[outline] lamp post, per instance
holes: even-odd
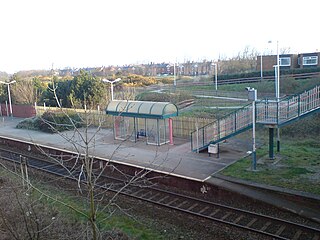
[[[280,66],[279,49],[279,44],[277,40],[277,57],[276,74],[275,89],[276,93],[277,111],[277,121],[279,118],[279,107],[280,89]],[[280,130],[278,126],[277,129],[277,152],[280,152]]]
[[[246,88],[247,92],[248,90],[248,100],[251,101],[252,101],[252,168],[255,172],[256,168],[256,138],[255,134],[256,122],[256,106],[257,94],[257,90],[253,88],[247,87]]]
[[[277,63],[278,64],[274,65],[275,71],[275,95],[277,104],[277,108],[278,110],[279,109],[279,105],[280,91],[280,65],[279,48],[279,41],[276,42],[277,46]],[[280,152],[280,130],[278,126],[277,131],[277,152]],[[277,121],[279,117],[279,111],[277,110]],[[267,42],[270,43],[272,43],[272,41]]]
[[[121,79],[122,78],[118,78],[112,81],[107,79],[102,79],[103,82],[106,82],[111,84],[111,100],[113,101],[114,100],[113,93],[113,85],[115,82],[119,82]]]
[[[279,51],[278,40],[277,43],[277,66],[278,64],[277,71],[277,81],[278,79],[277,84],[277,106],[278,104],[277,110],[278,108],[279,109],[279,103],[280,93],[280,64]],[[277,152],[280,152],[280,129],[278,126],[277,131]],[[280,110],[278,110],[277,116],[279,119],[279,111]]]
[[[174,88],[176,88],[176,63],[174,62],[173,68],[174,82]]]
[[[263,58],[262,53],[261,51],[260,62],[260,66],[261,70],[260,68],[261,72],[261,82],[263,79]]]
[[[215,89],[217,92],[217,63],[212,63],[212,66],[216,67],[215,68]]]
[[[263,79],[263,54],[261,51],[260,58],[260,67],[261,75],[260,73],[261,77],[261,82]],[[272,41],[268,41],[268,43],[272,43]]]
[[[14,79],[13,81],[7,82],[9,83],[1,81],[0,82],[0,83],[5,84],[7,85],[8,91],[9,105],[10,110],[10,114],[11,118],[13,116],[12,109],[11,97],[10,92],[10,84],[12,84],[16,82]]]

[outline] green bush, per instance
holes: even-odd
[[[82,122],[80,117],[76,114],[69,114],[67,115],[63,113],[58,113],[46,111],[42,116],[39,122],[39,130],[46,132],[52,133],[64,131],[69,130],[73,130],[76,126],[76,128],[80,128],[82,126]]]
[[[39,130],[39,123],[40,119],[37,117],[31,117],[33,118],[28,118],[21,121],[17,124],[16,128],[21,129],[35,130]]]

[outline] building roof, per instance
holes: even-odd
[[[141,118],[163,119],[176,116],[178,115],[178,110],[177,106],[171,103],[167,102],[160,102],[138,101],[116,100],[112,100],[108,105],[106,110],[106,114],[117,116],[121,116]]]

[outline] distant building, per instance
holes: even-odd
[[[289,54],[283,54],[279,55],[280,68],[284,69],[294,69],[299,68],[316,67],[320,67],[319,59],[320,55],[320,52],[313,52],[315,53],[311,53]],[[273,65],[274,67],[277,63],[277,55],[263,55],[262,58],[262,65],[263,71],[266,71],[273,70]],[[257,56],[257,61],[256,70],[259,71],[261,70],[261,56]]]
[[[298,55],[298,64],[300,68],[317,67],[319,67],[320,66],[319,59],[320,52],[316,52],[312,53],[302,53]]]
[[[298,55],[296,54],[280,54],[279,57],[280,67],[283,69],[292,69],[297,68],[299,67],[298,62]],[[277,55],[264,55],[266,56],[262,56],[262,65],[263,71],[269,71],[273,70],[275,65],[277,65]],[[259,71],[261,70],[261,55],[259,56],[257,56],[257,61],[256,70]]]

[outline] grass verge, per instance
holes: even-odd
[[[41,221],[46,221],[42,218],[48,218],[49,220],[54,217],[59,213],[59,219],[63,218],[63,224],[71,229],[75,226],[78,226],[76,231],[82,231],[87,225],[87,218],[82,214],[88,214],[88,209],[87,202],[83,197],[75,193],[78,191],[70,189],[73,193],[66,192],[59,187],[35,179],[31,179],[35,187],[41,191],[39,192],[35,189],[27,191],[31,202],[36,203],[37,206],[45,206],[46,211],[45,216],[42,216]],[[143,220],[137,221],[136,215],[134,218],[124,214],[125,210],[118,211],[117,208],[108,208],[107,210],[98,212],[97,221],[100,231],[105,232],[115,232],[125,237],[123,239],[143,239],[148,240],[159,239],[165,239],[165,236],[159,232],[160,231],[149,226],[151,222],[146,222]],[[3,179],[7,178],[14,182],[20,188],[21,180],[19,176],[1,167],[0,168],[0,173]],[[99,208],[103,208],[103,205],[99,204]],[[76,211],[72,210],[70,207],[78,210]],[[45,196],[51,196],[49,198]],[[61,232],[60,230],[56,229],[56,230]]]
[[[253,181],[259,183],[281,187],[320,195],[320,141],[316,138],[307,138],[303,139],[282,139],[281,145],[281,150],[279,154],[276,154],[276,158],[273,160],[268,160],[268,146],[264,146],[257,150],[257,171],[251,171],[251,164],[252,158],[249,156],[240,160],[223,170],[221,174],[245,180]]]

